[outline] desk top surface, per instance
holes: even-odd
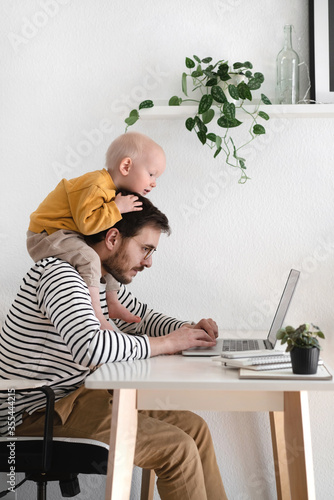
[[[239,379],[239,369],[227,368],[207,357],[186,357],[179,355],[153,357],[149,359],[126,362],[118,362],[102,365],[86,379],[86,387],[92,389],[112,389],[131,388],[149,390],[155,389],[178,390],[200,390],[198,389],[233,391],[311,391],[334,390],[334,380],[293,380]]]

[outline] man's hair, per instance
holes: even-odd
[[[137,193],[133,193],[122,190],[121,194],[125,196],[130,194],[137,196],[142,203],[142,210],[125,213],[122,214],[122,219],[120,220],[112,227],[118,229],[123,239],[131,238],[137,235],[144,227],[149,226],[159,230],[163,233],[169,235],[171,231],[167,217],[159,209],[155,207],[151,201]],[[105,239],[106,235],[110,228],[92,235],[85,235],[84,238],[87,243],[93,245]]]

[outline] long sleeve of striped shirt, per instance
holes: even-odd
[[[87,286],[75,269],[67,263],[55,258],[47,258],[35,264],[26,275],[18,293],[9,311],[0,336],[0,378],[19,378],[44,380],[54,389],[57,400],[65,396],[83,384],[90,371],[102,363],[146,358],[150,356],[150,345],[148,336],[156,336],[165,335],[178,328],[185,323],[153,311],[139,301],[123,286],[119,293],[119,301],[132,312],[143,318],[139,324],[128,324],[117,320],[117,329],[102,330],[93,310]],[[20,424],[23,411],[31,413],[45,405],[43,395],[37,394],[16,395],[16,425]],[[6,425],[7,409],[5,399],[0,397],[0,433],[6,433]],[[105,292],[101,292],[101,305],[107,315]]]
[[[87,288],[78,274],[71,266],[65,264],[60,267],[56,264],[56,269],[52,266],[45,270],[39,281],[36,294],[39,310],[49,319],[62,340],[68,348],[75,363],[81,366],[93,368],[103,363],[117,361],[125,361],[146,358],[150,355],[150,345],[146,336],[131,336],[121,332],[113,331],[111,325],[110,330],[102,330],[93,310]]]

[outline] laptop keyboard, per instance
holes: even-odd
[[[236,340],[231,339],[227,340],[224,340],[223,343],[222,351],[227,352],[239,351],[250,350],[258,350],[261,348],[260,347],[257,340]]]

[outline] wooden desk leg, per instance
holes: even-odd
[[[153,500],[155,483],[155,474],[154,470],[144,469],[143,468],[142,475],[141,496],[141,500]]]
[[[309,414],[308,399],[307,392],[285,392],[284,397],[284,421],[285,435],[287,454],[287,460],[290,480],[291,500],[315,500],[315,490],[311,438]]]
[[[277,497],[278,500],[290,500],[290,488],[287,458],[287,453],[285,445],[284,422],[284,412],[270,412],[270,418],[271,434],[273,450],[276,483]]]
[[[130,496],[132,475],[137,429],[137,394],[135,389],[122,389],[113,391],[113,397],[112,416],[107,478],[106,485],[106,500],[129,500]]]

